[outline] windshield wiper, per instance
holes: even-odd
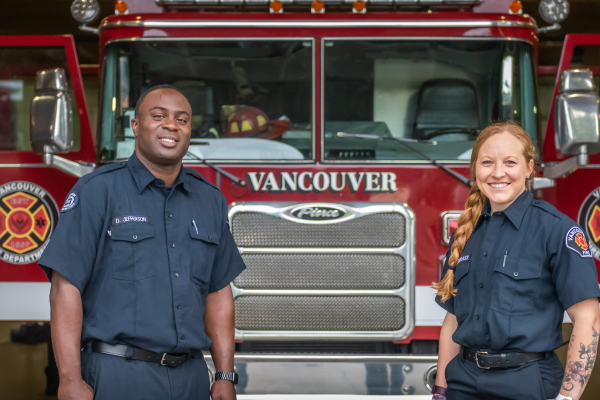
[[[408,142],[409,143],[423,143],[433,145],[437,145],[437,142],[432,140],[418,139],[404,138],[388,137],[384,137],[376,135],[370,134],[356,134],[352,133],[338,132],[337,135],[339,137],[355,137],[368,139],[387,140],[393,140],[404,143]],[[426,155],[422,157],[427,158]],[[414,152],[418,153],[417,151]]]
[[[405,138],[387,137],[382,137],[377,135],[363,134],[355,134],[342,132],[338,132],[337,137],[355,137],[368,139],[385,140],[392,140],[400,143],[410,150],[438,167],[454,177],[469,188],[474,184],[467,178],[434,160],[410,146],[408,143],[424,143],[432,145],[437,145],[437,141],[427,140],[422,140]]]
[[[222,174],[231,180],[236,184],[242,187],[246,187],[246,181],[235,176],[221,168],[192,153],[188,151],[186,155],[196,159],[213,169],[219,173]],[[217,178],[218,182],[221,179]]]

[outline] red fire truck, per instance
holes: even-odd
[[[479,0],[356,1],[180,0],[158,0],[160,13],[127,13],[123,3],[118,3],[119,14],[103,20],[99,26],[100,54],[98,125],[93,138],[74,42],[71,36],[0,37],[0,321],[44,321],[49,319],[49,284],[37,262],[59,218],[59,208],[77,179],[100,165],[127,160],[135,148],[130,122],[138,96],[147,88],[164,82],[179,87],[192,104],[193,137],[184,163],[218,186],[230,203],[230,227],[248,269],[232,282],[236,309],[236,368],[240,376],[238,394],[245,399],[298,398],[292,395],[364,395],[426,395],[435,378],[439,332],[444,313],[435,303],[431,282],[438,280],[450,236],[469,193],[468,164],[477,132],[494,120],[516,120],[531,136],[539,152],[540,172],[532,187],[535,197],[547,200],[584,227],[598,267],[600,258],[600,197],[597,78],[591,73],[600,67],[600,36],[567,36],[550,105],[547,129],[542,131],[536,72],[539,25],[508,2],[501,13],[486,12]],[[95,13],[93,0],[74,2],[74,16]]]

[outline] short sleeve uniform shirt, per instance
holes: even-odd
[[[83,307],[82,340],[98,339],[111,344],[120,343],[156,352],[187,352],[191,349],[208,349],[211,343],[204,330],[203,317],[208,293],[220,290],[228,285],[245,267],[229,229],[226,200],[220,191],[194,171],[182,168],[174,185],[169,191],[161,180],[155,178],[134,154],[128,161],[105,166],[80,179],[68,196],[55,231],[39,262],[51,280],[52,270],[59,272],[81,292]]]
[[[546,202],[534,199],[530,191],[525,191],[505,210],[491,215],[488,201],[456,265],[454,286],[457,290],[456,296],[442,304],[439,295],[436,300],[440,306],[457,317],[458,325],[452,339],[458,344],[481,350],[539,352],[551,351],[563,345],[561,327],[565,310],[575,304],[590,298],[600,297],[596,268],[583,231],[576,223]],[[448,269],[449,249],[443,271],[444,276]]]

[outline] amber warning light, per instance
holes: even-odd
[[[521,1],[517,0],[510,3],[509,8],[509,13],[512,14],[522,14],[522,5]]]
[[[366,4],[364,1],[360,0],[353,2],[353,7],[352,12],[355,13],[366,13]]]
[[[115,5],[115,14],[117,15],[121,15],[128,14],[128,7],[126,3],[122,1],[118,1]]]
[[[282,13],[283,11],[283,6],[282,2],[278,1],[279,0],[275,0],[270,3],[270,12],[273,13]]]
[[[311,13],[324,13],[325,9],[325,6],[323,2],[324,1],[316,0],[312,2],[311,7]]]

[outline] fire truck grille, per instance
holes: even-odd
[[[405,243],[405,217],[399,213],[385,212],[370,214],[342,222],[329,224],[307,224],[294,222],[275,216],[263,213],[253,212],[239,212],[232,217],[232,234],[237,245],[241,247],[302,247],[341,248],[358,247],[363,248],[400,247]]]
[[[395,254],[355,254],[351,253],[335,254],[298,254],[294,253],[278,254],[264,254],[243,254],[242,258],[248,268],[234,280],[234,285],[241,289],[270,289],[359,290],[363,289],[374,290],[396,289],[402,287],[405,281],[405,261],[402,256]]]
[[[242,295],[235,299],[235,325],[238,330],[247,331],[261,331],[265,330],[284,331],[395,331],[402,329],[405,323],[405,302],[401,297],[393,296],[276,296],[258,295],[246,296]]]

